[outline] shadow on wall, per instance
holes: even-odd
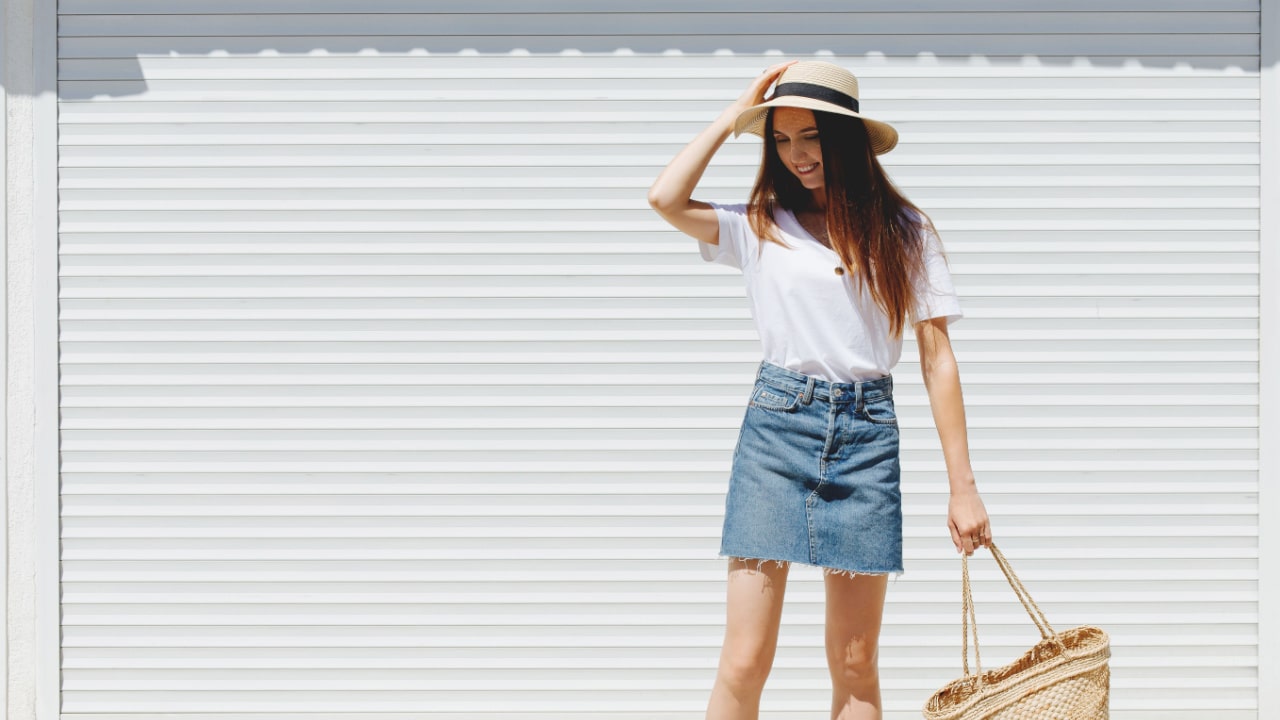
[[[299,5],[285,0],[113,5],[96,0],[62,0],[59,5],[59,96],[65,100],[175,92],[211,102],[232,94],[241,99],[258,84],[265,98],[290,99],[333,84],[335,78],[362,79],[354,100],[412,93],[418,100],[486,99],[489,90],[510,101],[524,89],[529,100],[569,98],[544,69],[527,78],[510,57],[600,55],[649,61],[629,79],[621,68],[608,98],[656,101],[696,97],[711,85],[689,75],[687,56],[701,54],[832,58],[855,65],[933,62],[976,67],[1020,65],[1256,72],[1259,22],[1257,1],[1223,0],[1207,13],[1200,2],[1170,0],[1167,11],[1140,10],[1151,2],[1091,0],[1059,3],[1060,10],[1007,10],[1008,2],[972,0],[958,13],[954,3],[932,0],[863,2],[858,13],[845,12],[843,2],[807,1],[782,13],[765,0],[741,0],[728,15],[717,2],[647,2],[644,12],[601,12],[592,0],[559,0],[534,13],[511,13],[511,2],[435,2],[432,12],[401,12],[414,4],[393,0]],[[431,56],[433,68],[448,66],[451,58],[467,58],[470,69],[480,67],[492,55],[492,74],[422,85],[423,56]],[[347,62],[326,57],[349,55],[391,56],[362,74]],[[279,56],[277,65],[228,66],[238,58]],[[201,58],[221,58],[216,75],[202,69]],[[148,57],[166,58],[162,71],[143,69]],[[654,83],[664,61],[670,63],[670,80]],[[403,55],[404,65],[385,62]],[[956,100],[981,101],[981,95]]]

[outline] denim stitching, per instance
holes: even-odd
[[[809,537],[810,559],[810,564],[816,564],[817,560],[816,551],[816,541],[812,509],[814,502],[825,482],[827,461],[831,446],[833,434],[833,427],[836,414],[836,406],[829,403],[827,412],[828,424],[823,450],[819,458],[819,467],[818,482],[814,489],[806,499],[806,523]]]
[[[749,405],[762,409],[788,412],[792,410],[798,405],[799,397],[790,389],[779,388],[762,379],[760,380],[749,401]],[[767,401],[761,402],[760,397],[766,394],[785,403],[779,404]],[[768,389],[777,390],[785,394],[781,395],[769,393]]]
[[[863,403],[859,407],[862,416],[869,421],[876,424],[885,425],[898,425],[898,419],[895,413],[892,419],[877,419],[870,414],[867,409],[867,403]],[[868,400],[873,403],[878,400],[887,399],[891,396],[886,395],[878,398],[869,398]]]

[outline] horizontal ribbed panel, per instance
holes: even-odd
[[[1111,717],[1118,720],[1257,720],[1258,534],[1259,37],[1257,0],[1082,0],[1074,2],[891,0],[795,3],[654,0],[641,8],[568,0],[529,6],[480,1],[351,0],[59,0],[62,717],[78,720],[512,720],[516,718],[671,720],[703,717],[723,637],[725,564],[716,556],[729,462],[760,349],[738,273],[701,262],[693,244],[648,209],[644,192],[665,163],[770,63],[815,54],[855,70],[869,114],[898,126],[902,143],[882,160],[897,184],[938,222],[967,319],[950,330],[961,367],[973,464],[1000,544],[1055,628],[1096,623],[1113,636]],[[907,574],[889,587],[879,661],[886,720],[917,718],[925,697],[959,673],[960,566],[945,529],[947,476],[910,334],[894,379],[901,424]],[[777,657],[762,700],[764,718],[819,718],[829,711],[821,573],[796,565],[789,581]],[[1037,633],[992,561],[972,563],[985,667],[1013,660]],[[730,139],[705,173],[698,199],[742,200],[760,158],[756,139]]]

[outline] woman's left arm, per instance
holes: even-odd
[[[971,555],[977,546],[989,545],[992,539],[989,518],[978,492],[969,457],[966,422],[958,366],[953,353],[947,328],[946,318],[938,317],[916,323],[915,327],[923,377],[943,451],[950,487],[950,499],[948,511],[948,525],[958,553]]]

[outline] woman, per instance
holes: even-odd
[[[823,567],[826,596],[826,652],[833,685],[832,717],[841,720],[881,719],[878,644],[888,574],[903,572],[898,430],[890,371],[900,356],[904,325],[910,322],[916,333],[925,385],[942,446],[951,489],[947,523],[958,554],[992,543],[990,523],[970,466],[960,382],[946,327],[962,316],[936,232],[924,213],[900,195],[875,157],[896,146],[896,130],[859,112],[856,76],[831,63],[790,61],[769,68],[705,130],[679,152],[654,182],[648,195],[650,206],[673,226],[698,240],[702,258],[743,270],[753,316],[764,350],[733,457],[720,555],[729,559],[726,635],[706,718],[758,718],[760,696],[774,659],[786,578],[792,561]],[[761,166],[748,202],[736,205],[695,201],[690,197],[712,156],[731,132],[759,134],[764,140]],[[764,92],[777,78],[779,84],[767,102]]]

